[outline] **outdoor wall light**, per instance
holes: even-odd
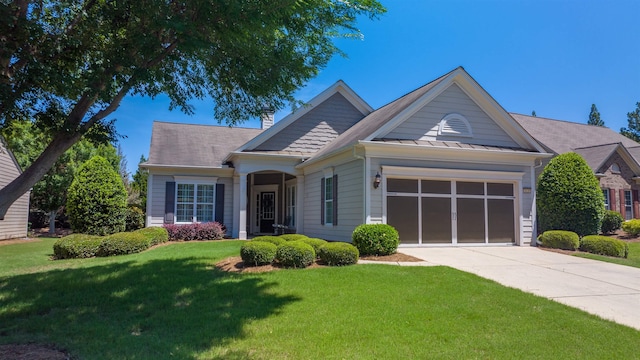
[[[374,189],[378,189],[380,185],[381,181],[381,176],[378,171],[376,175],[375,174],[373,185]]]

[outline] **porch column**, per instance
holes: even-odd
[[[296,194],[296,215],[295,213],[296,221],[296,233],[304,233],[304,198],[305,194],[304,185],[304,175],[299,175],[295,178],[297,179]]]
[[[233,215],[234,213],[233,222],[233,230],[232,237],[243,240],[247,239],[246,223],[247,219],[247,213],[246,209],[247,205],[247,174],[242,173],[234,175],[234,190],[233,194],[234,198]]]

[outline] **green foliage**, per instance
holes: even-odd
[[[131,191],[135,194],[137,194],[134,204],[141,208],[143,212],[146,212],[147,192],[147,185],[149,172],[148,169],[139,166],[135,173],[133,175],[133,180],[131,183]],[[139,161],[139,165],[147,161],[143,154]]]
[[[311,245],[298,241],[289,241],[277,246],[277,248],[275,260],[281,265],[285,267],[304,268],[312,264],[316,257],[315,251]]]
[[[151,241],[149,237],[142,233],[136,232],[120,232],[122,233],[117,233],[103,237],[98,250],[97,255],[103,257],[108,256],[129,254],[141,252],[147,249],[151,246]]]
[[[287,242],[284,238],[277,236],[257,236],[250,241],[267,242],[268,242],[273,244],[277,246],[283,244]]]
[[[584,236],[580,241],[580,250],[583,251],[595,254],[616,257],[627,258],[629,250],[627,243],[621,240],[616,239],[604,236],[594,235]]]
[[[270,264],[274,261],[276,254],[277,246],[269,242],[257,241],[251,241],[243,244],[240,250],[240,254],[243,261],[246,266],[257,266]]]
[[[99,236],[81,234],[72,234],[59,239],[53,244],[54,258],[59,259],[84,258],[88,258],[96,256],[103,238]]]
[[[358,262],[359,256],[359,252],[356,247],[348,243],[342,242],[333,242],[323,245],[318,251],[318,256],[326,265],[333,266],[341,266],[355,264]]]
[[[604,121],[601,119],[600,114],[595,104],[592,104],[587,124],[590,125],[600,126],[604,127],[605,125]]]
[[[637,102],[635,110],[631,112],[627,113],[628,128],[620,128],[620,134],[621,134],[637,142],[640,142],[640,102]]]
[[[621,214],[615,211],[606,210],[602,220],[601,227],[601,232],[604,234],[608,234],[620,229],[624,220]]]
[[[284,239],[287,241],[292,241],[308,238],[306,235],[300,234],[281,234],[283,235],[279,235],[279,237]]]
[[[597,179],[589,166],[581,156],[575,153],[566,153],[557,156],[551,160],[544,169],[538,180],[537,197],[538,222],[540,231],[555,230],[564,230],[576,232],[580,236],[599,233],[601,221],[604,215],[604,198]]]
[[[389,255],[396,252],[399,244],[399,235],[395,228],[386,224],[361,224],[353,231],[352,236],[353,245],[357,247],[361,255]]]
[[[140,229],[144,227],[145,223],[145,216],[142,210],[135,206],[127,207],[125,223],[126,223],[125,228],[126,231],[132,231]]]
[[[175,224],[165,224],[164,227],[168,232],[170,241],[215,240],[219,240],[224,238],[226,232],[226,228],[218,222],[207,222],[207,223]]]
[[[622,229],[628,234],[632,236],[636,236],[640,234],[640,219],[630,219],[632,220],[624,221],[622,224]]]
[[[146,227],[148,228],[143,228],[135,231],[135,232],[143,235],[150,240],[150,246],[154,246],[163,243],[167,242],[169,238],[168,232],[165,228],[161,227]]]
[[[300,241],[307,244],[311,245],[314,249],[315,254],[316,253],[317,255],[319,250],[323,245],[327,244],[327,241],[322,239],[316,238],[302,238],[298,240],[293,240],[296,241]]]
[[[95,235],[107,235],[125,230],[126,220],[126,192],[121,178],[105,158],[96,155],[81,166],[69,189],[67,203],[67,209],[72,228],[77,232]]]
[[[580,245],[579,236],[574,232],[562,230],[548,230],[539,236],[539,240],[544,247],[551,248],[567,250],[574,250],[578,249]]]

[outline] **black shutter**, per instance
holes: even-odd
[[[336,174],[337,175],[333,175],[333,224],[334,226],[338,225],[338,175]]]
[[[225,185],[223,184],[216,184],[216,188],[215,209],[215,221],[221,224],[225,223],[224,222],[224,191]]]
[[[321,224],[324,225],[325,223],[325,217],[324,219],[325,211],[325,178],[322,178],[321,181],[321,192],[320,190],[321,197],[320,201],[321,205]]]
[[[176,182],[166,182],[165,199],[165,211],[164,224],[173,224],[174,222],[175,200]]]

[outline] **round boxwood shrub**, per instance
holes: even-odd
[[[640,219],[631,219],[633,220],[624,221],[622,224],[622,229],[628,234],[632,236],[637,236],[640,232]]]
[[[141,233],[131,232],[122,232],[103,237],[103,238],[96,256],[108,256],[129,254],[141,252],[147,249],[151,246],[151,242],[149,238]]]
[[[81,166],[75,176],[73,181],[68,190],[66,209],[74,232],[96,235],[106,235],[124,231],[126,226],[127,194],[121,177],[104,157],[94,156]]]
[[[301,234],[284,234],[279,236],[279,237],[284,239],[287,241],[294,241],[306,238],[309,238],[305,235]]]
[[[102,237],[98,236],[83,234],[72,234],[57,240],[53,245],[54,257],[57,259],[84,258],[88,258],[96,256],[101,242],[102,242]]]
[[[580,244],[579,240],[579,236],[574,232],[562,230],[549,230],[540,235],[539,239],[544,247],[567,250],[577,250]]]
[[[589,166],[581,156],[575,153],[566,153],[555,156],[544,169],[538,180],[537,199],[538,218],[540,231],[555,230],[563,230],[572,231],[581,236],[599,233],[601,221],[604,215],[604,198],[597,179]]]
[[[358,262],[359,256],[359,252],[357,248],[351,244],[343,242],[333,242],[323,245],[318,252],[318,256],[326,265],[333,266],[341,266],[355,264]]]
[[[601,229],[602,234],[609,234],[621,228],[622,224],[624,220],[621,214],[615,211],[606,210],[602,220]]]
[[[289,241],[277,246],[275,260],[281,265],[285,267],[304,268],[312,264],[317,256],[312,246],[300,241]]]
[[[257,266],[271,264],[275,258],[276,254],[277,246],[268,242],[256,241],[245,242],[241,247],[240,254],[243,261],[246,266]]]
[[[319,250],[323,245],[327,244],[327,241],[322,239],[316,238],[302,238],[298,241],[308,244],[312,246],[317,256]]]
[[[277,246],[283,244],[287,242],[286,240],[278,236],[258,236],[250,240],[252,241],[256,241],[260,242],[260,241],[264,242],[268,242],[273,244]]]
[[[359,251],[361,255],[387,255],[394,254],[397,250],[399,243],[399,235],[395,228],[386,224],[363,224],[356,227],[352,234],[352,243]]]
[[[139,233],[147,237],[150,241],[150,245],[153,246],[163,243],[167,242],[169,238],[168,232],[165,228],[161,227],[148,227],[144,228],[134,231],[137,233]]]
[[[594,235],[584,236],[580,241],[580,250],[583,251],[595,254],[617,257],[627,258],[628,254],[628,244],[624,241],[604,236]]]

